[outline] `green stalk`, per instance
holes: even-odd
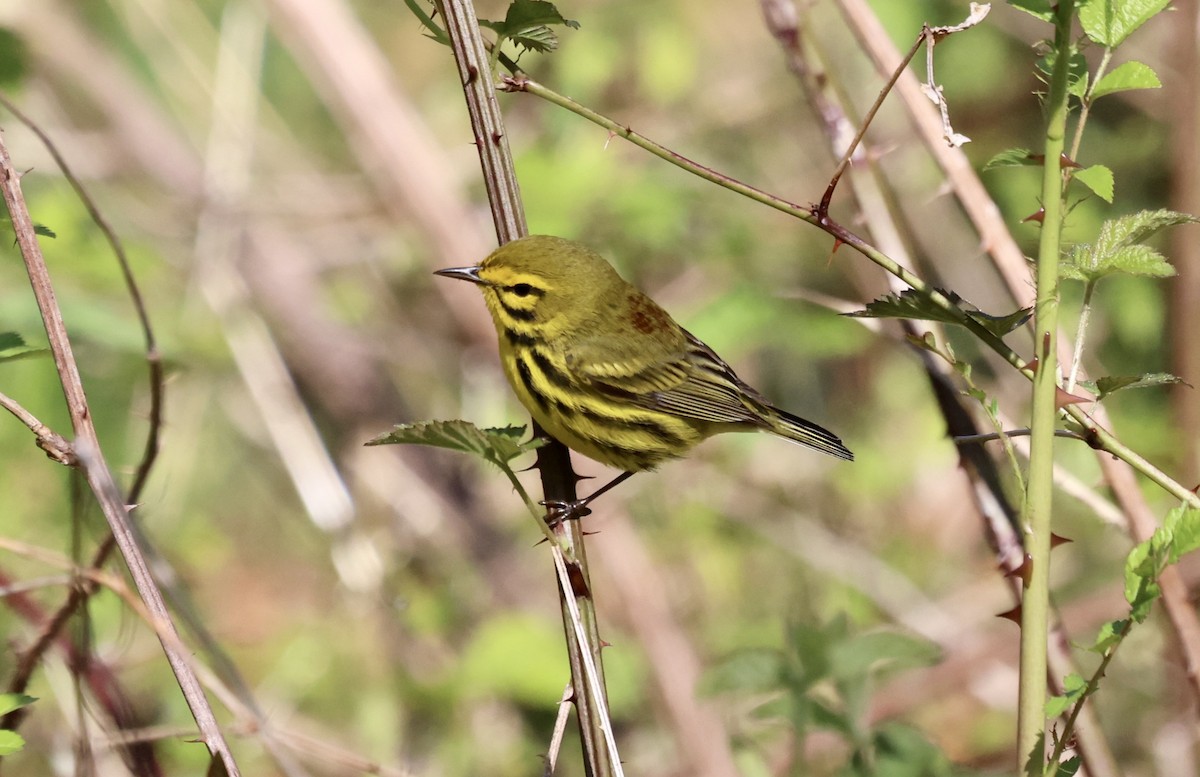
[[[1021,520],[1026,537],[1027,568],[1022,603],[1017,747],[1017,774],[1041,774],[1044,768],[1045,706],[1047,683],[1047,628],[1049,613],[1050,536],[1053,481],[1053,444],[1057,415],[1056,399],[1057,381],[1056,334],[1058,327],[1058,269],[1063,211],[1063,177],[1060,163],[1065,144],[1068,109],[1068,77],[1071,23],[1074,16],[1074,0],[1059,0],[1055,21],[1055,63],[1046,100],[1046,124],[1042,194],[1043,218],[1036,269],[1037,288],[1034,329],[1038,365],[1034,375],[1031,422],[1030,474]]]

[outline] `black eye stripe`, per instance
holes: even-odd
[[[501,285],[502,290],[515,297],[524,299],[533,298],[542,298],[545,294],[545,289],[526,282],[518,282]]]

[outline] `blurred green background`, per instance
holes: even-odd
[[[518,499],[494,469],[448,452],[361,446],[396,423],[460,417],[486,427],[528,422],[499,373],[493,335],[476,292],[431,276],[432,269],[476,262],[495,244],[458,77],[449,51],[428,39],[403,3],[29,0],[6,4],[0,46],[5,92],[51,136],[127,247],[169,372],[161,456],[135,515],[190,603],[181,605],[227,652],[290,754],[311,774],[521,775],[539,773],[567,673],[551,563]],[[1008,773],[1015,712],[1017,626],[994,616],[1012,606],[919,363],[894,329],[837,316],[885,292],[881,271],[814,228],[703,182],[530,95],[501,95],[531,230],[588,241],[778,404],[837,431],[859,458],[846,465],[763,436],[725,436],[601,499],[587,525],[618,739],[629,774],[864,774],[853,748],[874,741],[880,774]],[[754,3],[583,1],[558,6],[582,28],[562,32],[559,52],[520,59],[533,78],[704,164],[801,204],[819,199],[833,166],[823,132]],[[150,405],[142,337],[112,253],[43,146],[8,114],[2,124],[34,218],[58,236],[42,240],[107,457],[126,482],[142,454]],[[1080,162],[1108,164],[1117,176],[1116,204],[1085,197],[1072,209],[1067,239],[1088,241],[1104,217],[1167,205],[1180,175],[1171,115],[1195,86],[1178,57],[1178,26],[1164,13],[1119,52],[1156,67],[1166,88],[1107,99],[1093,115]],[[1000,2],[984,25],[937,46],[938,76],[974,167],[1010,146],[1037,147],[1041,120],[1033,67],[1046,26]],[[890,99],[868,138],[911,228],[922,271],[990,313],[1010,313],[1013,303],[898,102]],[[1114,750],[1132,774],[1157,774],[1174,732],[1192,722],[1167,639],[1143,627],[1112,666],[1098,705]],[[167,736],[158,753],[167,774],[196,774],[206,759],[153,634],[111,593],[95,596],[87,640],[115,672],[142,727]],[[87,559],[108,528],[96,509],[73,510],[71,474],[43,458],[27,429],[8,416],[0,426],[0,537]],[[1055,530],[1076,542],[1055,552],[1055,592],[1070,631],[1084,641],[1122,611],[1121,564],[1130,544],[1124,532],[1064,495]],[[1169,345],[1195,331],[1169,325],[1169,282],[1129,279],[1101,284],[1085,367],[1099,375],[1178,370]],[[74,735],[90,737],[98,774],[126,774],[96,703],[81,733],[68,667],[53,651],[28,692],[40,698],[21,731],[30,745],[5,763],[7,775],[69,774]],[[1164,389],[1145,389],[1109,402],[1119,436],[1168,471],[1195,480],[1196,430]],[[883,85],[832,3],[803,4],[831,77],[860,112]],[[0,389],[57,431],[70,429],[50,358],[0,363]],[[989,172],[983,180],[1027,254],[1036,246],[1036,169]],[[0,328],[44,345],[39,316],[14,245],[0,265]],[[955,24],[967,14],[965,1],[872,2],[893,41],[906,49],[924,23]],[[67,592],[57,571],[16,551],[1,552],[0,572],[51,613]],[[244,774],[286,774],[236,708],[223,712]],[[1023,426],[1027,384],[980,355],[975,378]],[[40,631],[37,622],[0,607],[0,678]],[[1061,463],[1087,486],[1099,486],[1099,469],[1084,445],[1061,443]],[[571,724],[559,773],[582,775]],[[858,214],[843,188],[833,212],[854,229]],[[502,18],[504,3],[482,2],[480,17]],[[576,468],[599,478],[612,474],[580,458]],[[1066,309],[1078,310],[1079,288],[1065,285]],[[1172,505],[1159,492],[1147,492],[1159,515]],[[1028,354],[1023,330],[1008,340]]]

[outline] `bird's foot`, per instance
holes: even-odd
[[[543,500],[538,503],[547,508],[546,521],[547,525],[554,527],[568,520],[577,520],[590,515],[592,511],[587,506],[588,500]]]

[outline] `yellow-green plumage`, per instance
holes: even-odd
[[[541,427],[568,447],[602,463],[630,472],[651,469],[665,460],[680,457],[705,438],[721,432],[763,430],[848,461],[854,457],[835,435],[816,425],[773,407],[709,348],[677,324],[661,307],[620,277],[604,258],[580,243],[555,237],[535,235],[512,241],[493,252],[477,267],[451,268],[438,273],[478,283],[498,331],[501,363],[517,396]]]

